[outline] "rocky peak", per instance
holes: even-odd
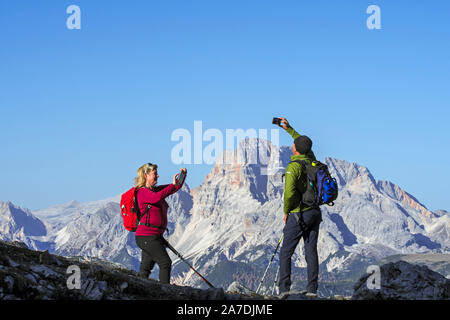
[[[450,212],[449,212],[445,210],[442,209],[434,211],[434,214],[439,217],[445,216],[447,216],[445,215],[450,216]]]
[[[356,163],[349,163],[349,162],[328,157],[326,157],[324,163],[328,166],[330,174],[335,177],[337,181],[340,188],[341,189],[345,187],[350,190],[357,193],[368,193],[376,191],[376,181],[370,172],[367,168]]]
[[[253,198],[263,203],[269,200],[279,198],[283,195],[284,183],[282,176],[292,154],[290,147],[284,146],[280,148],[274,145],[269,141],[263,139],[253,138],[242,140],[234,151],[227,150],[219,157],[211,171],[205,178],[203,185],[208,186],[216,186],[220,183],[222,188],[227,188],[231,191],[235,191],[239,189],[244,189],[251,194]],[[358,164],[328,157],[323,161],[329,168],[330,172],[336,179],[341,189],[345,187],[352,192],[362,194],[372,194],[378,192],[378,183],[367,168]]]
[[[262,204],[267,201],[281,197],[284,188],[282,177],[285,167],[289,163],[292,152],[288,147],[278,147],[274,145],[268,140],[255,138],[247,138],[239,143],[235,150],[226,150],[217,159],[214,166],[210,172],[205,178],[204,183],[197,189],[216,190],[222,189],[228,192],[235,192],[238,190],[245,193]],[[200,196],[202,191],[196,190],[193,197]]]
[[[390,197],[390,198],[394,199],[407,206],[413,208],[418,211],[419,211],[422,216],[427,219],[438,217],[438,215],[430,211],[413,196],[402,189],[398,186],[389,181],[378,181],[377,184],[378,190],[382,193]]]
[[[375,203],[377,203],[377,196],[386,196],[395,201],[400,203],[405,206],[412,208],[418,211],[424,220],[423,222],[427,221],[431,218],[437,217],[438,215],[430,211],[414,197],[402,189],[397,185],[389,181],[384,181],[376,180],[367,168],[356,163],[350,163],[346,161],[328,157],[324,160],[329,169],[331,175],[337,179],[340,190],[345,189],[349,193],[365,195],[369,199]]]

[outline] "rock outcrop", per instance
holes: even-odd
[[[120,267],[120,265],[104,261],[82,257],[64,257],[50,254],[46,251],[36,251],[25,248],[23,244],[0,241],[0,300],[20,300],[24,299],[49,300],[99,300],[104,299],[111,300],[141,300],[145,299],[154,300],[216,300],[239,299],[240,296],[225,294],[222,288],[205,290],[159,283],[155,280],[138,278],[135,272]],[[77,287],[76,274],[79,270],[79,286]]]
[[[446,300],[450,299],[450,280],[438,273],[431,270],[427,267],[408,263],[404,261],[390,263],[380,266],[380,287],[367,285],[371,280],[372,275],[368,274],[360,278],[354,288],[355,290],[352,299],[359,300]]]

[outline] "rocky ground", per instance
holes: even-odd
[[[369,275],[362,277],[355,286],[355,292],[353,297],[334,296],[330,297],[316,297],[299,292],[293,292],[277,296],[265,296],[259,295],[235,282],[226,290],[221,288],[204,290],[185,286],[162,284],[152,279],[144,279],[137,277],[136,272],[126,269],[119,265],[93,258],[81,257],[64,257],[51,254],[46,251],[36,251],[28,249],[24,243],[0,241],[0,300],[135,300],[331,300],[366,299],[450,299],[450,281],[438,273],[434,272],[423,266],[418,266],[402,261],[381,266],[381,289],[368,289],[366,284]]]

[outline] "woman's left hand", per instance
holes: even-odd
[[[177,175],[179,175],[179,173],[178,173],[174,175],[173,178],[173,185],[177,185]],[[185,173],[186,175],[187,173],[187,169],[185,168],[183,168],[179,171],[184,171]]]
[[[172,183],[175,187],[177,184],[177,177],[178,173],[177,173],[173,176],[173,181]]]

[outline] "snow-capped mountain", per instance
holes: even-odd
[[[49,226],[36,217],[27,209],[23,209],[9,202],[0,202],[0,239],[8,241],[20,241],[25,243],[29,247],[35,249],[40,249],[39,242],[34,240],[46,235]]]
[[[87,213],[92,213],[100,209],[108,203],[112,202],[119,203],[120,201],[120,195],[118,195],[107,199],[96,201],[92,201],[84,203],[81,203],[75,200],[65,204],[56,205],[45,209],[39,210],[34,211],[33,214],[39,218],[47,222],[56,230],[60,229],[78,217]]]
[[[204,275],[216,285],[225,287],[236,279],[252,288],[259,281],[281,235],[283,226],[283,185],[282,175],[291,155],[290,147],[274,147],[269,141],[258,139],[246,139],[240,143],[236,150],[224,152],[200,186],[190,190],[187,184],[178,192],[167,199],[169,204],[169,242]],[[318,248],[322,278],[327,277],[335,279],[351,274],[358,267],[365,266],[390,255],[400,254],[450,251],[450,215],[444,210],[433,213],[412,196],[393,183],[386,181],[377,181],[366,167],[338,159],[327,158],[323,160],[339,183],[339,196],[333,207],[322,206],[323,221],[320,228]],[[34,213],[51,227],[41,229],[41,241],[47,241],[51,250],[64,255],[87,255],[122,263],[136,270],[140,259],[140,250],[136,246],[133,235],[123,228],[118,204],[120,195],[104,200],[82,204],[75,202],[38,211]],[[173,255],[173,282],[184,285],[201,286],[201,280]],[[301,242],[293,258],[294,267],[293,274],[306,266]],[[3,219],[0,224],[1,230],[8,230],[9,237],[18,232],[16,228],[6,228],[7,220]],[[273,282],[276,272],[271,272]]]

